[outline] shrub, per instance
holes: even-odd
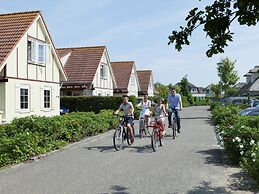
[[[98,115],[92,112],[85,113],[83,112],[71,113],[63,116],[43,117],[32,116],[23,118],[15,119],[10,124],[0,125],[0,167],[6,165],[20,162],[28,159],[33,156],[63,147],[68,143],[78,141],[82,138],[104,132],[110,128],[112,128],[118,123],[117,118],[114,117],[111,110],[106,111],[101,111]]]

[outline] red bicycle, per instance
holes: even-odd
[[[159,143],[160,146],[163,146],[164,142],[164,139],[162,124],[157,121],[162,118],[155,118],[155,120],[150,122],[150,125],[147,127],[152,127],[153,129],[153,131],[151,135],[151,145],[153,150],[156,151]]]

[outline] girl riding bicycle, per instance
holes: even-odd
[[[150,112],[151,102],[152,101],[148,100],[148,96],[149,95],[145,94],[143,99],[137,106],[137,107],[141,107],[141,111],[140,113],[139,120],[140,122],[143,118],[144,120],[144,126],[147,126],[148,124],[148,119],[150,115]]]
[[[162,132],[164,136],[165,134],[164,126],[165,118],[163,118],[167,116],[166,108],[165,110],[165,105],[163,103],[163,99],[161,98],[159,98],[157,104],[155,106],[155,111],[154,109],[155,114],[155,118],[160,126],[161,126]]]

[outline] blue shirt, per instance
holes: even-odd
[[[174,95],[170,94],[169,96],[168,94],[168,103],[170,104],[169,108],[170,107],[174,109],[180,109],[180,106],[181,98],[180,94],[176,94]]]

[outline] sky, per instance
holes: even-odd
[[[205,87],[212,83],[216,83],[220,80],[217,75],[217,63],[223,58],[228,57],[233,60],[241,82],[245,81],[243,75],[256,65],[259,65],[259,25],[252,27],[240,26],[235,23],[230,27],[234,34],[234,39],[225,50],[224,54],[216,55],[208,59],[205,53],[210,43],[201,29],[196,30],[190,39],[191,45],[183,47],[181,52],[176,51],[173,45],[168,45],[168,37],[173,30],[179,30],[180,25],[185,25],[185,18],[189,10],[195,7],[203,7],[212,0],[201,1],[195,0],[182,1],[184,0],[165,0],[161,1],[155,0],[69,0],[0,0],[0,13],[5,13],[36,10],[41,10],[49,31],[56,47],[71,47],[103,45],[107,46],[109,55],[111,61],[115,61],[134,60],[136,65],[137,69],[152,69],[155,82],[166,84],[170,83],[174,84],[178,82],[187,74],[188,81],[199,87]]]

